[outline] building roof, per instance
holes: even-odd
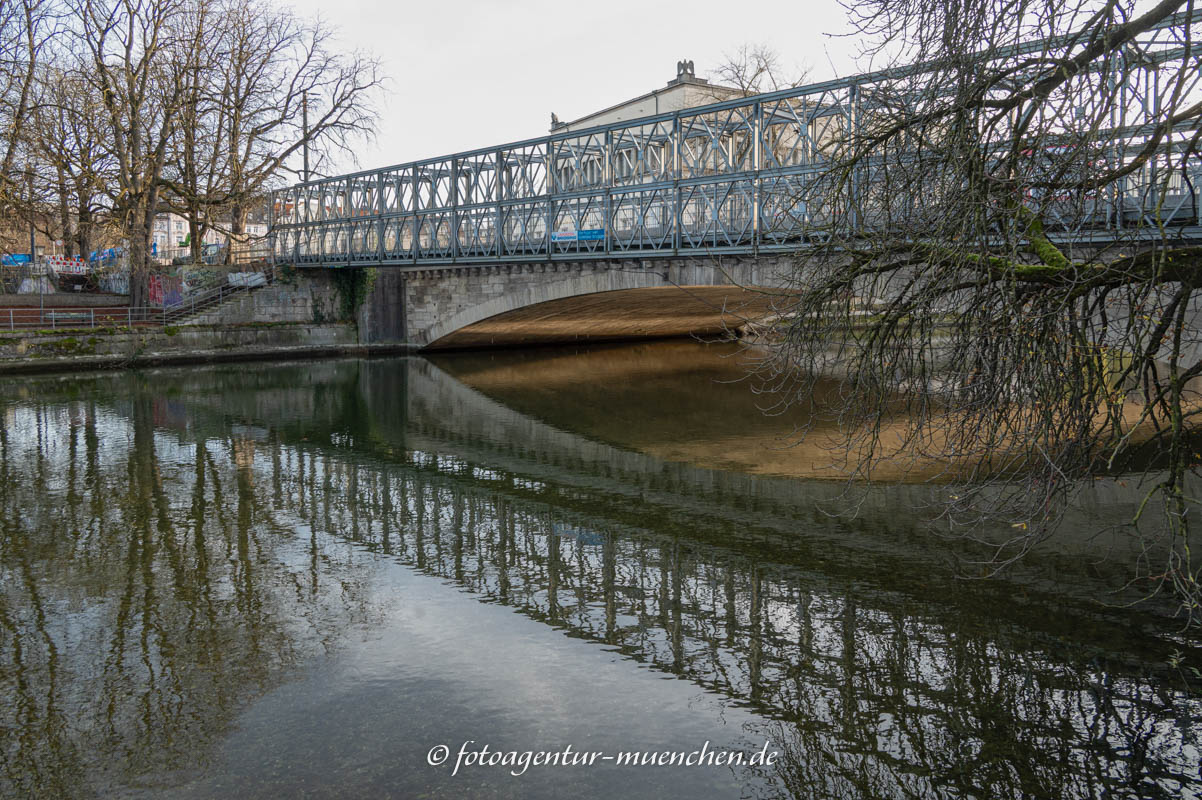
[[[668,82],[666,86],[567,122],[559,120],[556,114],[552,113],[550,132],[554,133],[566,130],[589,127],[603,122],[625,119],[620,113],[627,108],[633,112],[629,118],[636,118],[729,99],[744,95],[740,89],[714,84],[695,75],[693,60],[677,61],[677,76]],[[612,117],[612,120],[601,120],[605,117]]]

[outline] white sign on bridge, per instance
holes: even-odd
[[[580,230],[572,229],[563,229],[551,232],[551,242],[600,241],[604,239],[604,229],[584,229]]]

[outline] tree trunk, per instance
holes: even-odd
[[[92,225],[91,212],[91,197],[82,181],[77,181],[75,186],[76,220],[75,234],[80,256],[86,260],[90,257],[91,249],[90,237]]]
[[[75,240],[77,244],[80,257],[86,260],[89,256],[91,252],[90,245],[90,230],[91,226],[90,211],[85,207],[78,210],[77,215],[77,221],[75,231]]]
[[[230,215],[230,229],[231,233],[227,250],[227,263],[234,264],[234,249],[245,245],[245,234],[244,236],[246,211],[242,202],[237,201],[231,206]]]
[[[200,213],[198,204],[194,203],[190,203],[188,216],[190,255],[192,264],[200,264],[202,261],[202,254],[201,250],[203,233],[199,221]]]
[[[150,271],[148,253],[148,231],[144,213],[135,213],[128,235],[128,246],[130,305],[135,309],[143,310],[150,305],[149,288]]]
[[[60,228],[58,238],[63,241],[64,253],[67,257],[73,257],[75,248],[71,233],[71,217],[69,199],[66,180],[63,172],[60,168],[57,172],[57,186],[59,202],[59,222]]]

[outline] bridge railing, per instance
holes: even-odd
[[[820,237],[833,220],[851,215],[868,227],[880,223],[889,201],[873,194],[873,165],[868,161],[834,189],[824,177],[840,157],[843,143],[909,93],[921,97],[924,66],[868,74],[626,121],[297,185],[273,193],[270,245],[276,259],[302,266],[404,265],[670,255],[686,252],[738,252],[788,249]],[[1165,225],[1198,229],[1202,165],[1196,157],[1178,158],[1196,131],[1186,126],[1171,135],[1159,155],[1106,189],[1063,198],[1037,196],[1052,231],[1112,238]],[[1126,64],[1125,79],[1140,81],[1111,114],[1111,126],[1093,134],[1109,167],[1129,163],[1149,140],[1166,89],[1155,85],[1157,67],[1169,63],[1197,69],[1198,56],[1180,44],[1182,26],[1198,24],[1202,13],[1171,19],[1141,37],[1138,69]],[[996,59],[1044,50],[1053,45],[1041,41],[996,55]]]

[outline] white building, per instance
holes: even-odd
[[[161,255],[171,251],[179,250],[188,247],[187,240],[189,233],[189,226],[187,218],[173,212],[162,212],[155,216],[152,232],[152,242],[157,253]],[[204,234],[202,244],[218,244],[225,242],[225,235],[218,231],[210,229]]]
[[[188,248],[187,239],[189,232],[188,220],[183,216],[173,212],[162,212],[155,216],[152,232],[152,241],[160,258],[170,252],[182,250]],[[250,239],[260,238],[267,235],[267,226],[265,222],[248,220],[245,224],[245,236]],[[227,237],[225,231],[209,228],[203,236],[202,244],[225,244]]]
[[[676,77],[664,87],[569,122],[561,122],[553,112],[550,133],[574,131],[601,125],[681,110],[744,96],[744,92],[736,88],[712,84],[695,76],[693,61],[678,61]]]

